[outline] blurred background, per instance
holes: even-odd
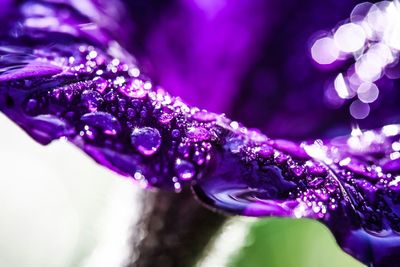
[[[376,83],[379,88],[379,98],[368,104],[368,112],[361,118],[350,112],[357,95],[339,95],[344,83],[336,77],[341,73],[348,75],[355,58],[345,53],[336,63],[320,64],[321,58],[312,53],[316,41],[323,37],[331,37],[341,24],[348,23],[351,12],[362,1],[356,0],[253,0],[155,0],[109,1],[103,0],[59,1],[49,0],[44,1],[26,1],[25,13],[60,19],[50,11],[60,3],[68,5],[82,15],[84,22],[95,22],[136,56],[144,72],[174,95],[180,96],[190,104],[216,112],[223,112],[233,119],[243,122],[246,126],[259,128],[271,137],[298,140],[329,137],[350,133],[352,125],[358,124],[363,128],[372,128],[399,122],[398,103],[400,96],[398,76],[400,72],[398,60],[393,62],[391,76],[387,78],[382,71]],[[131,237],[136,234],[134,226],[140,218],[143,191],[130,181],[100,167],[73,146],[62,140],[45,147],[36,143],[14,124],[0,114],[0,183],[0,267],[123,267],[131,256]],[[339,249],[329,231],[319,223],[307,220],[230,218],[215,238],[197,267],[320,267],[354,267],[362,265]],[[8,17],[16,1],[1,1],[0,19]],[[57,26],[50,29],[57,32]],[[47,31],[46,25],[40,29]]]

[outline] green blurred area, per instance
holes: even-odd
[[[245,245],[232,260],[228,267],[362,267],[363,265],[342,251],[336,243],[332,235],[326,227],[315,221],[302,219],[301,220],[270,218],[261,220],[253,224],[251,228]]]

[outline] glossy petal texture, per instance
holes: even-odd
[[[191,186],[198,199],[211,208],[232,214],[251,216],[267,216],[306,217],[320,220],[329,227],[344,250],[363,262],[377,266],[392,266],[399,261],[400,202],[400,125],[389,125],[379,130],[363,132],[354,130],[351,136],[323,141],[296,143],[284,140],[273,140],[226,117],[188,106],[179,98],[173,97],[142,75],[133,58],[112,37],[112,30],[95,23],[88,15],[81,17],[77,9],[53,2],[32,7],[37,2],[30,2],[22,7],[22,22],[5,37],[0,49],[0,109],[40,143],[47,144],[56,139],[64,138],[75,144],[101,164],[125,176],[131,177],[145,187],[155,187],[178,191],[184,186]],[[69,13],[68,21],[62,20],[61,11]],[[33,11],[43,12],[47,15],[31,15]],[[89,29],[81,27],[85,21],[91,25]]]

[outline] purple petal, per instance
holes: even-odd
[[[2,46],[0,62],[0,109],[39,142],[46,144],[55,139],[63,137],[75,144],[101,164],[123,175],[131,177],[142,185],[179,191],[185,185],[192,187],[199,200],[210,207],[224,212],[249,216],[267,216],[306,217],[320,220],[329,227],[344,250],[365,263],[377,266],[394,266],[399,260],[399,230],[400,173],[399,158],[400,125],[389,125],[379,130],[366,132],[354,131],[352,136],[323,141],[307,142],[299,144],[283,140],[272,140],[255,130],[250,130],[222,115],[207,112],[187,105],[179,98],[173,97],[141,75],[132,58],[115,41],[99,44],[111,36],[107,28],[95,27],[93,31],[79,28],[80,22],[87,20],[75,14],[76,10],[70,10],[73,20],[59,22],[71,27],[50,28],[39,21],[24,24],[17,39],[9,37]],[[57,36],[50,45],[49,36]]]
[[[364,262],[385,263],[388,258],[378,250],[385,244],[395,250],[400,229],[397,205],[399,198],[398,182],[400,169],[393,146],[399,139],[399,126],[388,126],[380,130],[331,141],[300,145],[282,140],[273,141],[257,132],[251,131],[221,115],[210,121],[195,118],[203,118],[207,112],[186,106],[179,98],[174,98],[144,79],[129,76],[134,66],[125,67],[125,63],[89,46],[80,46],[70,50],[69,54],[57,55],[65,74],[50,75],[46,72],[37,77],[15,75],[15,79],[2,82],[0,86],[1,98],[0,109],[41,143],[47,143],[54,139],[65,137],[78,146],[100,163],[123,175],[130,176],[146,185],[179,190],[184,184],[191,183],[199,199],[211,207],[230,213],[251,216],[273,216],[306,217],[319,219],[329,226],[341,245],[350,253]],[[133,91],[144,90],[144,97],[122,93],[124,86],[131,85],[130,80],[140,80],[143,87],[132,88]],[[87,97],[88,91],[98,94],[104,100],[96,106],[97,111],[92,113],[91,106],[81,101],[95,101]],[[165,112],[173,116],[167,123],[160,119]],[[108,81],[107,89],[97,82],[100,78]],[[67,61],[72,55],[76,60],[72,65]],[[93,51],[97,51],[94,59],[88,55]],[[41,61],[52,61],[48,58],[40,57]],[[103,59],[96,64],[97,57]]]

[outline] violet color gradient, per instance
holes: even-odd
[[[130,177],[144,187],[153,187],[180,192],[183,187],[191,187],[199,200],[208,207],[230,214],[260,217],[264,216],[305,217],[316,219],[328,226],[343,249],[364,263],[375,266],[394,266],[399,261],[400,233],[400,161],[397,155],[400,145],[400,128],[398,124],[398,81],[384,79],[380,81],[381,95],[368,118],[360,123],[363,127],[373,127],[378,130],[362,131],[356,128],[345,137],[333,137],[350,132],[350,117],[345,109],[327,104],[324,94],[327,82],[346,66],[346,61],[323,70],[311,61],[309,49],[314,33],[348,16],[356,1],[217,1],[186,0],[161,2],[155,1],[49,1],[3,1],[0,19],[6,27],[1,28],[0,55],[0,110],[40,143],[47,144],[56,139],[63,138],[73,143],[99,163],[124,176]],[[268,136],[253,128],[247,128],[237,121],[265,130]],[[228,119],[221,111],[231,115],[235,120]]]

